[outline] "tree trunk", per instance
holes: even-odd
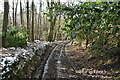
[[[34,0],[32,0],[32,35],[31,40],[34,41]]]
[[[12,13],[13,17],[13,27],[15,25],[14,21],[15,23],[14,18],[14,0],[13,1],[13,15]]]
[[[30,26],[29,19],[29,0],[27,0],[27,30],[30,31]],[[30,42],[30,32],[28,34],[28,39]]]
[[[35,30],[34,35],[35,39],[34,37],[35,40],[38,39],[38,33],[39,29],[38,25],[38,21],[37,17],[38,19],[37,10],[35,6],[34,7],[35,12],[34,10],[35,13],[34,14],[35,23],[37,23],[33,25],[35,26],[34,32]]]
[[[4,15],[3,22],[2,35],[2,41],[3,45],[1,46],[5,47],[6,38],[6,34],[5,34],[7,31],[8,19],[9,9],[9,5],[8,0],[5,0],[4,3]]]
[[[20,15],[21,21],[21,25],[23,25],[23,19],[22,16],[23,18],[22,14],[23,16],[22,9],[22,5],[21,0],[20,1]]]
[[[50,30],[48,38],[48,41],[52,42],[53,41],[54,41],[53,37],[54,33],[53,35],[54,29],[54,28],[56,21],[56,17],[55,15],[53,20],[50,24]]]
[[[86,38],[86,49],[88,47],[89,41],[88,36],[86,36],[87,40]]]
[[[38,35],[39,35],[38,39],[40,39],[42,36],[41,23],[41,13],[42,5],[41,0],[40,1],[39,10],[38,23],[39,32]]]
[[[50,6],[49,1],[47,0],[47,6],[49,9]]]
[[[51,14],[50,21],[50,29],[48,37],[48,41],[52,42],[53,40],[53,33],[56,20],[56,16],[52,16]],[[51,6],[48,4],[48,8],[49,6],[52,7],[53,7],[54,3],[54,2],[55,1],[51,0]],[[49,12],[50,13],[52,14],[53,12],[54,11],[50,9]]]
[[[17,12],[18,0],[17,1],[15,9],[15,27],[17,24]]]
[[[56,40],[56,36],[58,41],[60,38],[58,35],[60,34],[59,29],[60,31],[61,23],[61,13],[59,17],[59,21],[58,26],[59,24],[58,29],[56,33],[55,38]],[[58,1],[58,5],[60,5],[60,0]],[[59,38],[59,39],[58,40],[58,38]]]

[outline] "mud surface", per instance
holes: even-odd
[[[84,48],[80,47],[77,45],[67,45],[66,50],[66,54],[72,63],[73,63],[76,73],[78,73],[79,77],[83,78],[81,79],[84,80],[116,80],[115,77],[115,73],[111,72],[113,71],[112,68],[113,70],[112,66],[110,70],[109,68],[111,67],[107,66],[108,67],[104,68],[100,66],[105,66],[105,63],[103,63],[104,61],[108,59],[109,58],[105,59],[104,57],[90,57],[90,54],[87,53]],[[102,63],[99,62],[102,61]]]
[[[56,46],[51,52],[48,58],[44,67],[44,72],[43,70],[42,78],[40,79],[45,80],[114,80],[113,75],[111,72],[111,71],[104,70],[102,69],[98,69],[100,68],[96,66],[98,60],[99,61],[99,59],[97,60],[98,59],[96,59],[91,62],[89,62],[93,59],[89,60],[87,59],[89,55],[85,53],[84,49],[82,48],[77,48],[77,46],[69,45],[65,42],[62,42]]]
[[[50,79],[48,80],[53,79],[57,79],[55,80],[59,79],[61,80],[62,79],[64,80],[69,79],[78,79],[78,76],[75,71],[69,60],[66,55],[65,51],[65,47],[67,43],[68,42],[64,42],[60,44],[55,47],[51,53],[47,61],[46,62],[44,69],[43,75],[42,76],[42,80],[46,80]]]

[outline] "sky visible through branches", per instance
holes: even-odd
[[[103,2],[116,2],[120,1],[120,0],[61,0],[59,1],[63,3],[64,2],[72,2],[76,3],[82,1],[83,2],[87,2],[85,1],[90,2],[98,1]],[[40,1],[44,3],[44,5],[45,3],[44,8],[46,4],[47,6],[46,0],[39,0],[41,1],[37,0],[34,0],[35,5],[38,7],[39,7],[39,3]],[[0,1],[0,12],[3,12],[3,9],[4,5],[3,4],[4,0],[1,0]],[[13,0],[9,0],[7,1],[9,1],[10,9],[10,13],[12,9],[12,4]],[[26,6],[26,1],[28,0],[21,0],[23,8],[24,7]],[[20,3],[18,3],[18,14],[19,12],[19,7],[20,9],[19,5]],[[30,4],[32,1],[33,0],[29,0]],[[14,0],[15,4],[17,1],[17,0]],[[18,2],[21,1],[19,0],[18,0]],[[59,0],[54,0],[57,1]],[[6,0],[4,1],[6,1],[8,0]],[[50,1],[51,1],[52,0],[50,0]]]

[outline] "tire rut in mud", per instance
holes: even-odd
[[[49,57],[46,62],[45,66],[44,67],[44,71],[42,76],[42,80],[55,79],[67,79],[74,78],[78,78],[78,77],[74,71],[74,70],[69,61],[66,57],[65,52],[65,47],[67,43],[68,42],[64,42],[60,44],[55,47],[52,51]]]

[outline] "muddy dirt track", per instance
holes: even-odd
[[[53,49],[53,50],[50,55],[47,61],[46,62],[44,69],[43,75],[42,76],[42,80],[51,79],[65,79],[78,78],[77,74],[75,73],[74,69],[71,64],[65,53],[65,47],[67,43],[68,42],[64,42],[59,44]]]
[[[83,70],[83,68],[78,72],[75,65],[74,66],[75,61],[74,63],[70,58],[69,54],[66,51],[66,45],[69,43],[67,42],[62,42],[57,45],[56,46],[51,52],[45,64],[42,76],[40,80],[114,80],[112,79],[111,79],[111,75],[106,73],[107,72],[91,69],[93,70],[86,69],[84,68]],[[101,78],[102,76],[103,78],[103,79]],[[94,74],[91,74],[92,73]]]

